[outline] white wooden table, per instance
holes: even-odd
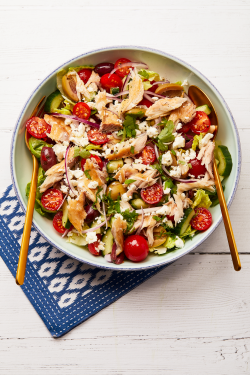
[[[250,101],[249,97],[250,77],[250,0],[244,0],[178,0],[174,1],[162,0],[115,0],[63,0],[59,1],[51,0],[0,0],[0,151],[1,189],[11,182],[8,161],[11,136],[18,115],[29,94],[47,74],[63,62],[86,51],[104,46],[126,44],[143,45],[166,51],[183,59],[203,72],[217,87],[231,108],[240,133],[243,156],[242,174],[237,194],[230,211],[233,226],[242,264],[242,270],[237,274],[233,269],[223,225],[201,246],[130,293],[60,339],[53,339],[22,292],[16,285],[5,264],[0,258],[0,374],[6,375],[75,374],[100,375],[113,374],[163,374],[198,375],[203,374],[229,375],[250,374],[250,235],[249,205],[250,181],[249,175],[250,145]]]

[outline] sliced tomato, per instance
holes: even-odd
[[[189,123],[192,131],[196,134],[205,133],[209,130],[211,123],[209,118],[204,111],[197,111],[195,116],[193,120]]]
[[[186,123],[188,124],[183,124],[181,129],[177,130],[177,133],[188,133],[188,131],[189,131],[191,127],[191,123]]]
[[[57,232],[62,234],[64,233],[66,229],[63,225],[62,222],[63,213],[64,212],[61,211],[57,212],[53,219],[53,226]]]
[[[192,218],[191,223],[192,228],[193,228],[200,231],[204,231],[208,229],[211,226],[212,222],[212,216],[209,210],[203,207],[197,207],[199,208],[195,208],[195,216]]]
[[[93,243],[89,244],[88,245],[89,252],[94,255],[97,256],[101,255],[101,251],[97,251],[99,250],[97,249],[100,243],[101,238],[101,234],[97,234],[97,236],[98,240]]]
[[[51,127],[45,120],[38,117],[31,117],[26,123],[26,127],[29,134],[34,137],[39,139],[48,137],[47,136],[47,133],[50,133],[51,131]]]
[[[103,133],[96,129],[92,129],[88,131],[87,135],[90,142],[96,145],[100,145],[104,144],[108,142],[108,138],[106,134]]]
[[[57,189],[53,188],[46,190],[43,194],[41,198],[41,202],[43,206],[47,211],[51,211],[53,212],[57,211],[60,207],[62,203],[63,199],[63,195],[61,191]]]
[[[99,168],[102,170],[103,168],[103,163],[101,159],[98,155],[92,155],[91,153],[90,158],[90,159],[94,159],[96,163],[97,163]],[[84,172],[84,166],[86,162],[87,159],[82,159],[81,162],[81,168]]]
[[[79,71],[78,74],[80,78],[84,83],[85,84],[87,83],[92,73],[92,70],[90,69],[83,69]]]
[[[196,178],[200,176],[200,175],[204,175],[206,172],[206,166],[201,164],[201,160],[199,160],[196,158],[191,160],[190,161],[189,163],[191,164],[192,168],[190,168],[189,173],[195,176]]]
[[[114,74],[107,73],[102,76],[100,82],[103,88],[106,89],[107,93],[108,91],[109,93],[111,88],[119,87],[120,91],[121,89],[123,84],[121,79],[118,75]]]
[[[156,159],[156,156],[155,151],[153,147],[149,145],[147,145],[137,157],[141,157],[143,162],[143,164],[145,164],[150,165],[148,164],[153,164]]]
[[[122,78],[129,74],[131,66],[126,66],[128,67],[124,67],[117,70],[116,71],[115,73],[120,77]],[[131,61],[125,58],[121,58],[117,60],[114,67],[116,68],[120,66],[119,65],[126,63],[132,62]]]
[[[73,108],[73,114],[80,118],[87,120],[90,116],[91,114],[91,110],[89,106],[86,103],[80,102],[76,104],[75,104]]]
[[[139,101],[139,105],[144,105],[148,107],[148,108],[154,104],[147,99],[142,99],[140,103]]]
[[[144,201],[149,204],[154,204],[158,203],[161,199],[163,195],[163,190],[160,184],[156,183],[155,184],[149,187],[145,188],[141,190],[141,196]]]

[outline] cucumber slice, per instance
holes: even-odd
[[[141,207],[144,209],[150,207],[150,205],[142,200],[141,198],[137,198],[130,201],[131,206],[135,209],[141,209]]]
[[[66,200],[65,200],[62,207],[63,213],[62,222],[63,226],[67,229],[70,229],[71,225],[71,222],[69,221],[68,214],[68,205]]]
[[[202,111],[206,113],[208,116],[211,112],[211,110],[209,106],[207,105],[202,105],[204,106],[200,106],[196,108],[196,111]]]
[[[225,146],[219,145],[217,151],[217,157],[219,161],[218,170],[220,176],[222,176],[226,177],[230,175],[232,168],[232,158],[230,153],[227,147]]]
[[[191,208],[189,208],[184,211],[184,215],[180,223],[178,223],[175,229],[175,233],[181,236],[186,230],[188,226],[189,225],[192,218],[195,214],[195,211]]]
[[[63,100],[64,100],[59,90],[56,90],[56,91],[49,95],[46,100],[44,108],[44,111],[47,113],[52,113],[59,108]]]
[[[121,168],[123,165],[124,164],[122,159],[118,159],[118,160],[109,161],[107,165],[107,169],[108,173],[114,173],[119,169],[117,168]]]
[[[106,233],[102,238],[102,241],[105,245],[105,250],[103,250],[103,255],[106,255],[111,253],[114,241],[113,235],[112,234],[111,229],[108,229]]]
[[[115,88],[111,88],[110,91],[112,95],[115,95],[119,93],[120,91],[119,87],[113,87]]]

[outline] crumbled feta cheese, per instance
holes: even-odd
[[[66,152],[67,146],[61,145],[63,144],[57,143],[59,144],[55,144],[52,148],[56,155],[59,162],[63,160],[65,158],[65,154]]]
[[[182,84],[182,86],[189,86],[189,81],[188,83],[187,79],[185,79]]]
[[[185,147],[185,138],[181,136],[177,136],[175,139],[175,141],[173,143],[173,149],[182,148],[180,147]]]
[[[158,132],[157,128],[153,127],[148,127],[147,131],[147,135],[151,138],[153,138],[157,136],[158,136],[159,133]]]
[[[200,150],[201,148],[206,146],[210,140],[212,137],[213,139],[213,134],[209,133],[207,133],[199,142],[199,146]]]
[[[96,189],[98,185],[98,182],[96,181],[92,181],[88,184],[88,188],[92,189]]]
[[[192,149],[187,150],[185,153],[182,153],[182,158],[187,162],[188,162],[193,159],[196,158],[196,152]]]
[[[111,151],[108,147],[105,152],[106,155],[108,155],[112,152]]]
[[[86,236],[86,242],[89,244],[96,242],[98,239],[96,233],[97,232],[92,231],[94,232],[88,232]]]
[[[122,201],[127,202],[131,199],[131,196],[128,196],[127,193],[124,193],[124,195],[123,193],[121,197]]]
[[[67,194],[68,192],[68,187],[64,185],[61,185],[60,190],[63,192],[61,193]]]
[[[169,206],[167,205],[165,205],[163,206],[156,211],[156,214],[161,215],[169,215],[171,210]]]
[[[87,135],[85,131],[85,127],[81,122],[79,126],[75,128],[75,126],[71,124],[71,128],[72,130],[71,135],[69,140],[79,146],[83,146],[83,147],[89,144],[89,141]]]
[[[140,135],[141,133],[141,131],[137,129],[136,130],[136,136]]]
[[[146,132],[148,128],[148,125],[146,121],[144,121],[139,124],[139,128],[141,132]]]
[[[164,194],[169,194],[171,190],[171,188],[164,188],[163,192],[164,190]]]
[[[83,171],[79,169],[75,170],[73,170],[71,171],[74,177],[77,179],[83,176]]]
[[[105,242],[104,244],[101,240],[97,248],[100,252],[100,250],[105,250]]]
[[[113,216],[116,218],[118,218],[123,219],[122,215],[118,213],[117,213]]]
[[[133,162],[133,159],[131,158],[125,158],[124,160],[125,164],[130,164],[130,166]]]
[[[181,174],[181,168],[178,166],[172,166],[172,169],[170,171],[170,176],[178,178],[180,178]]]
[[[160,99],[157,97],[152,97],[152,100],[156,101]]]
[[[136,185],[135,184],[131,184],[130,187],[131,190],[136,189]]]
[[[162,164],[168,166],[170,166],[172,163],[173,162],[172,155],[171,151],[168,151],[162,155]]]
[[[136,164],[140,164],[143,163],[142,157],[138,157],[140,158],[134,160],[135,165]]]
[[[180,238],[177,236],[177,238],[175,242],[175,246],[179,248],[183,248],[184,246],[184,241]]]
[[[176,130],[180,130],[182,127],[183,126],[182,123],[178,123],[176,127]]]
[[[72,120],[68,118],[66,118],[64,122],[66,126],[67,125],[70,125],[72,122]]]

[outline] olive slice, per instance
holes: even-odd
[[[62,78],[62,87],[65,94],[68,98],[76,102],[80,101],[79,100],[77,95],[76,84],[76,80],[74,76],[66,74]]]
[[[160,85],[155,91],[156,94],[161,94],[167,91],[173,91],[171,90],[179,91],[183,91],[183,87],[179,85],[172,83],[165,83],[167,84]]]
[[[112,200],[118,200],[116,199],[120,196],[121,197],[125,192],[126,194],[126,190],[123,186],[119,181],[113,181],[108,187],[107,192],[107,196],[110,192],[110,196]]]

